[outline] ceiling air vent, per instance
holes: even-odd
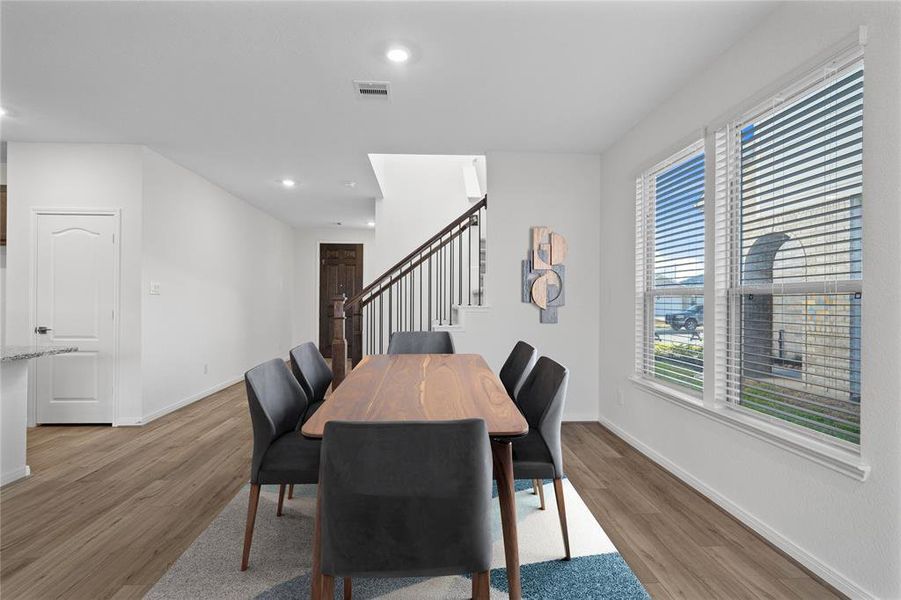
[[[362,98],[367,99],[379,99],[386,100],[389,98],[390,86],[390,82],[380,81],[363,81],[355,80],[354,83],[355,94],[358,99]]]

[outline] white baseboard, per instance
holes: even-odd
[[[768,525],[677,465],[613,423],[601,417],[598,421],[640,452],[679,479],[700,493],[808,569],[833,587],[854,600],[877,600],[875,596],[864,590],[852,581],[823,563],[817,558]]]
[[[577,412],[568,413],[564,408],[563,422],[594,422],[598,421],[598,416],[597,411],[594,411],[590,414],[583,412],[575,411]]]
[[[124,426],[134,425],[138,426],[143,425],[190,404],[222,390],[243,380],[243,374],[229,379],[197,393],[182,399],[144,416],[140,421],[134,422],[123,422],[117,423],[117,425]]]
[[[16,469],[0,474],[0,487],[31,475],[30,466],[26,465],[23,468]]]

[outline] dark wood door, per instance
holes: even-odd
[[[349,299],[363,289],[363,244],[345,244],[323,243],[320,247],[319,331],[319,348],[325,358],[332,358],[331,345],[333,334],[333,308],[332,299],[342,292]],[[352,364],[357,364],[362,357],[362,325],[359,311],[354,310],[354,314],[348,314],[346,325],[346,332],[348,347],[348,356]]]

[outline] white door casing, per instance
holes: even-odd
[[[118,214],[38,212],[36,218],[34,289],[35,343],[78,346],[78,352],[41,358],[34,361],[35,419],[37,423],[114,423],[117,346]],[[38,333],[37,327],[48,327],[47,333]]]

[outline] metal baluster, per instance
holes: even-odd
[[[467,305],[471,305],[472,294],[471,275],[472,270],[471,251],[471,233],[472,229],[470,221],[467,227],[467,263],[468,267],[467,280]]]
[[[441,275],[443,271],[441,257],[441,246],[438,246],[438,254],[435,260],[435,319],[440,326],[441,322],[441,318],[444,313],[441,303],[441,283],[442,279]]]
[[[458,306],[462,304],[463,291],[462,282],[463,268],[462,235],[462,229],[458,238]]]
[[[419,274],[419,298],[420,302],[419,319],[419,330],[423,330],[423,326],[422,322],[423,312],[422,308],[423,304],[422,281],[422,259],[420,261],[418,266]],[[420,253],[420,259],[422,258]]]
[[[452,306],[453,292],[454,270],[453,250],[454,246],[454,238],[451,236],[449,244],[449,296],[448,309],[449,325],[453,325],[453,310]]]
[[[428,262],[428,283],[427,287],[428,293],[428,331],[432,331],[432,255],[429,255]]]
[[[482,238],[481,233],[482,211],[481,209],[477,212],[478,216],[478,237],[477,241],[478,245],[478,282],[479,286],[478,299],[478,305],[482,306],[482,286],[483,282],[482,269]]]

